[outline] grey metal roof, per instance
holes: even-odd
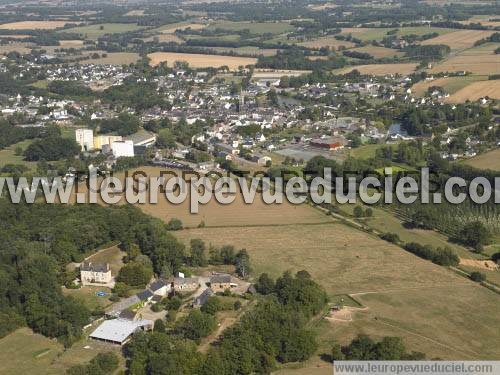
[[[138,298],[142,301],[146,300],[152,297],[153,295],[153,293],[149,290],[145,290],[136,294]]]
[[[162,280],[156,280],[158,281],[154,281],[150,286],[149,289],[154,292],[162,288],[163,287],[169,285]]]
[[[90,334],[90,338],[105,340],[120,343],[122,343],[137,330],[145,326],[150,326],[154,323],[150,320],[141,320],[133,321],[121,319],[113,319],[104,321],[95,331]]]

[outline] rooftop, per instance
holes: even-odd
[[[93,332],[90,335],[91,338],[122,343],[137,330],[143,327],[150,326],[154,323],[150,320],[141,320],[133,321],[122,319],[113,319],[111,320],[106,320]]]
[[[110,269],[109,264],[105,263],[101,263],[83,262],[80,268],[82,270],[80,271],[97,272],[107,273]]]

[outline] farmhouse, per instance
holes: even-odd
[[[171,284],[167,283],[162,280],[157,280],[150,284],[149,290],[156,296],[160,296],[164,297],[165,296],[169,293],[171,289]]]
[[[216,292],[219,291],[223,291],[230,288],[231,286],[231,276],[229,275],[222,274],[220,275],[216,275],[211,277],[210,280],[210,286],[212,290]]]
[[[112,279],[111,270],[108,263],[104,264],[88,262],[84,262],[80,268],[80,274],[82,285],[105,284],[110,283]]]
[[[133,321],[122,319],[113,319],[109,320],[105,320],[95,331],[91,333],[89,337],[93,339],[113,344],[124,345],[136,331],[141,330],[147,331],[152,329],[153,325],[153,321],[149,320],[141,320]]]

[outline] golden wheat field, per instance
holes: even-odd
[[[63,27],[69,22],[67,21],[21,21],[19,22],[15,22],[3,24],[0,25],[0,29],[17,30],[31,30],[44,29],[49,30],[58,28]]]
[[[412,73],[416,70],[417,64],[413,63],[401,63],[397,64],[374,64],[354,66],[342,69],[337,73],[342,74],[346,74],[354,70],[354,69],[358,70],[361,74],[378,75],[378,76],[399,74],[404,75],[408,75]]]
[[[489,43],[466,50],[434,66],[428,71],[429,73],[448,72],[459,72],[466,71],[478,75],[485,75],[500,74],[500,55],[494,53],[494,50],[500,46],[500,43]]]
[[[63,48],[78,48],[83,46],[83,40],[60,40],[59,43],[60,47]]]
[[[163,62],[167,62],[168,66],[172,66],[175,61],[186,61],[191,67],[198,68],[203,68],[212,67],[217,68],[223,66],[228,66],[230,70],[237,70],[239,66],[253,65],[257,62],[256,58],[228,56],[215,55],[195,54],[183,53],[161,52],[155,52],[148,55],[151,60],[150,63],[151,66],[156,66]]]
[[[459,49],[469,48],[473,46],[476,41],[489,37],[495,31],[483,30],[460,30],[458,31],[450,32],[431,39],[426,40],[421,43],[423,45],[434,45],[441,44],[448,45],[452,50]]]

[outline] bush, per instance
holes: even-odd
[[[475,271],[471,273],[470,276],[469,276],[472,281],[478,282],[482,282],[486,280],[486,276],[482,273],[477,271]]]
[[[389,232],[380,235],[380,238],[386,241],[393,243],[398,243],[400,240],[399,235],[395,233],[389,233]]]
[[[130,262],[125,265],[121,268],[119,273],[117,277],[117,281],[124,283],[130,286],[135,287],[141,288],[147,285],[151,279],[153,275],[152,269],[148,267],[141,263],[135,262]]]
[[[173,231],[182,230],[183,228],[183,224],[181,220],[174,218],[172,218],[167,224],[167,229]]]

